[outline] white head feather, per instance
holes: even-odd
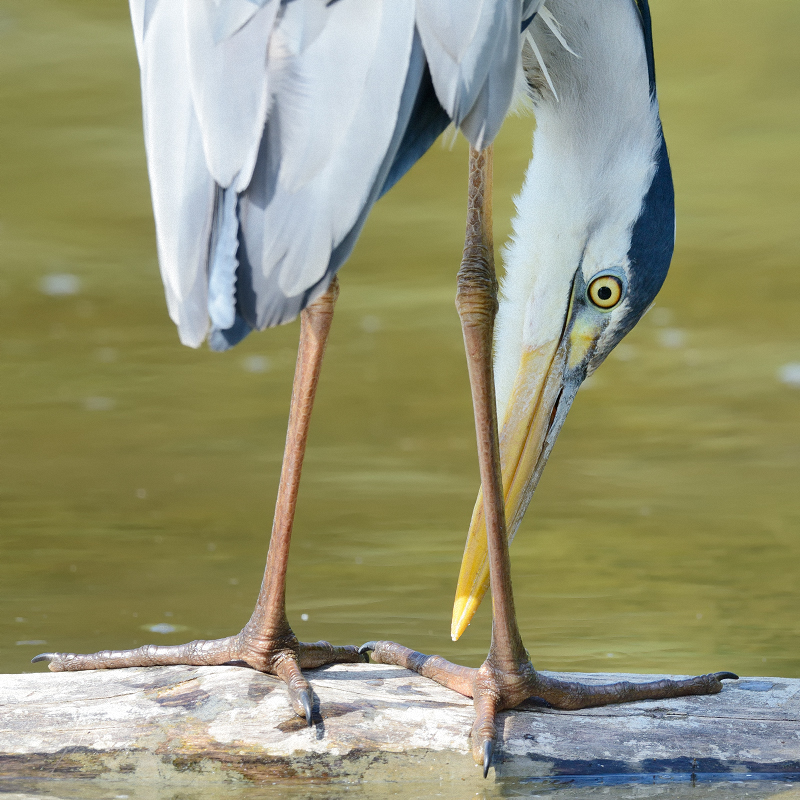
[[[549,0],[548,6],[560,27],[558,38],[547,21],[537,17],[531,30],[550,78],[546,78],[528,44],[522,53],[536,117],[533,153],[516,206],[512,237],[505,249],[505,269],[495,343],[495,373],[499,419],[503,418],[524,347],[537,347],[560,337],[573,278],[580,264],[587,279],[603,268],[626,268],[632,228],[641,211],[643,198],[652,180],[660,134],[657,105],[651,96],[641,23],[632,0],[607,0],[601,4],[576,0]],[[559,42],[563,36],[572,51]]]

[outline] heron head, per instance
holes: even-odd
[[[675,227],[673,187],[666,147],[658,125],[657,140],[645,159],[623,154],[624,166],[593,182],[594,191],[565,191],[564,185],[546,190],[547,175],[529,176],[518,203],[519,210],[503,293],[495,345],[501,458],[508,536],[514,537],[579,387],[637,322],[652,303],[665,278],[673,251]],[[486,533],[482,498],[479,494],[473,515],[458,584],[451,633],[455,641],[465,630],[489,585]],[[535,195],[530,202],[541,206],[521,211],[529,188]],[[530,223],[527,231],[523,229],[523,215]],[[568,167],[563,179],[570,185]],[[575,180],[585,185],[583,174]]]

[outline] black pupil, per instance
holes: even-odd
[[[598,298],[604,301],[609,300],[612,296],[612,291],[610,287],[606,286],[603,286],[598,289],[597,294]]]

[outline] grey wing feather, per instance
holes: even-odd
[[[279,7],[279,0],[271,0],[260,7],[246,0],[235,0],[225,17],[220,18],[220,12],[230,8],[228,4],[218,6],[215,0],[184,0],[187,48],[191,91],[195,111],[201,127],[205,154],[211,174],[219,185],[226,188],[235,182],[240,192],[249,182],[265,123],[269,99],[267,49]],[[225,30],[236,25],[240,27],[217,42],[215,33],[221,28]],[[238,8],[243,5],[254,10],[243,24],[239,24],[243,17]]]
[[[257,318],[268,326],[292,319],[307,305],[323,293],[334,275],[350,255],[372,206],[381,194],[410,125],[412,113],[421,99],[418,94],[425,74],[426,62],[419,37],[415,34],[409,61],[409,66],[400,102],[394,131],[390,143],[357,219],[345,237],[332,251],[325,271],[318,281],[296,295],[287,296],[278,285],[278,274],[275,270],[268,276],[252,277],[255,268],[248,258],[248,250],[245,244],[240,248],[240,263],[238,281],[238,306],[245,317],[238,317],[230,331],[215,330],[210,339],[212,349],[223,350],[234,345],[254,327]],[[257,198],[266,188],[258,183],[260,172],[257,168],[251,191]],[[441,125],[439,132],[444,129],[446,123]]]
[[[463,133],[474,146],[480,149],[493,141],[500,129],[510,106],[514,94],[515,80],[521,62],[520,57],[521,14],[515,8],[512,14],[507,4],[498,11],[495,23],[498,29],[498,34],[489,45],[483,57],[489,62],[489,68],[479,92],[475,98],[470,109],[459,125]]]
[[[143,41],[145,33],[156,6],[158,0],[130,0],[130,7],[134,37],[138,59],[141,65],[143,57]]]
[[[413,3],[394,0],[352,0],[331,5],[324,28],[303,51],[296,50],[302,10],[298,2],[296,16],[289,15],[293,4],[289,4],[271,42],[269,69],[280,89],[271,108],[252,181],[240,199],[240,257],[243,267],[238,286],[241,311],[251,326],[258,329],[292,319],[307,292],[326,275],[332,251],[347,237],[364,208],[393,137],[414,34]],[[249,277],[249,287],[241,282]]]
[[[136,21],[142,25],[137,42],[140,57],[144,114],[144,131],[161,269],[170,315],[178,327],[181,342],[197,347],[206,336],[208,328],[207,303],[207,271],[209,243],[215,206],[216,184],[207,167],[199,122],[195,113],[189,86],[188,61],[185,38],[174,34],[184,26],[184,0],[159,0],[154,4],[137,2],[134,10],[142,12]],[[152,8],[145,34],[144,12]]]
[[[542,0],[467,0],[459,5],[443,0],[211,0],[130,0],[135,39],[142,72],[145,132],[161,267],[170,311],[184,343],[197,347],[212,329],[212,346],[229,346],[251,329],[287,322],[324,289],[353,246],[366,217],[392,170],[407,170],[413,148],[398,155],[413,109],[426,108],[431,132],[439,125],[434,96],[477,147],[492,141],[509,107],[520,55],[520,26],[524,15],[535,13]],[[423,105],[418,92],[427,86]]]
[[[212,31],[215,43],[220,43],[228,37],[232,36],[240,29],[266,4],[271,3],[278,4],[278,0],[225,0],[221,2],[214,0],[211,17],[213,21]]]
[[[467,0],[456,4],[445,0],[417,0],[417,24],[439,101],[474,146],[480,148],[491,142],[499,130],[511,103],[520,57],[520,37],[523,18],[530,17],[541,4],[542,0]]]

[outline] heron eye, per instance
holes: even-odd
[[[622,282],[616,277],[610,275],[606,275],[597,278],[590,283],[588,290],[588,296],[592,303],[601,309],[608,310],[616,306],[621,301],[623,290]]]

